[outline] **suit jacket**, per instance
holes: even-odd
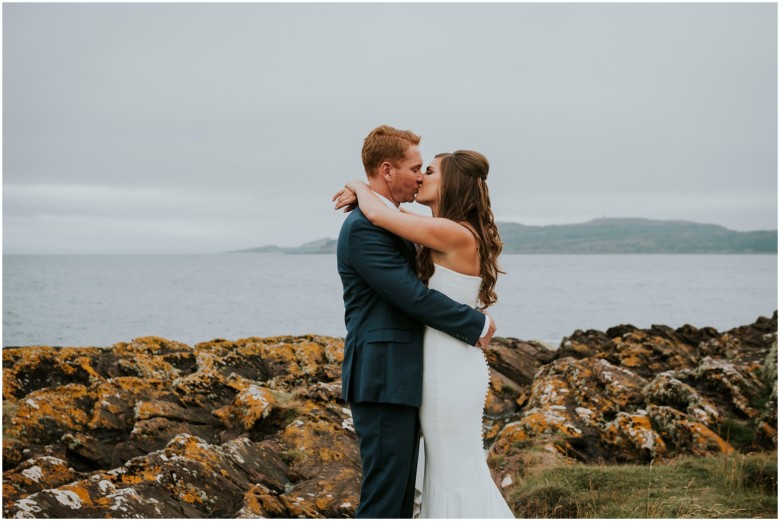
[[[394,403],[419,407],[422,396],[423,342],[424,324],[435,328],[471,345],[477,344],[485,322],[484,314],[466,305],[455,302],[439,292],[427,288],[418,278],[414,269],[416,251],[411,243],[371,223],[359,209],[354,209],[342,225],[337,245],[337,263],[344,290],[346,335],[342,375],[342,392],[344,400],[351,403],[364,402]]]

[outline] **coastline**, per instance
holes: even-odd
[[[102,517],[116,509],[124,516],[159,517],[352,517],[358,501],[360,474],[356,439],[348,407],[341,401],[340,374],[343,339],[315,335],[215,339],[192,346],[158,337],[143,337],[104,348],[61,348],[34,346],[4,349],[3,470],[5,516]],[[654,326],[645,330],[622,324],[603,331],[579,329],[564,339],[560,348],[552,351],[539,342],[497,337],[485,353],[492,373],[483,424],[488,460],[496,482],[517,513],[529,513],[530,466],[541,472],[585,466],[668,465],[684,457],[715,459],[770,454],[777,448],[777,313],[724,332],[710,328]]]

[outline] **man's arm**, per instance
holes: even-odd
[[[350,255],[353,267],[358,273],[382,298],[424,324],[439,330],[471,345],[487,345],[489,338],[479,339],[487,325],[490,337],[495,330],[494,324],[486,324],[487,316],[467,305],[456,302],[437,291],[426,288],[413,271],[398,248],[398,239],[389,233],[361,220],[354,222],[349,234]]]

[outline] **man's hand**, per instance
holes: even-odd
[[[345,213],[349,212],[356,208],[358,200],[354,192],[348,188],[345,187],[338,192],[332,197],[332,201],[336,201],[335,211],[344,208]]]
[[[489,317],[490,323],[488,331],[485,336],[481,337],[476,345],[478,348],[484,349],[488,346],[496,330],[495,320],[487,313],[484,314]]]

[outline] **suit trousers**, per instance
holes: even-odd
[[[414,505],[415,483],[420,434],[420,426],[417,407],[394,404],[363,402],[350,404],[355,429],[359,439],[363,475],[359,507],[356,512],[356,518],[412,518]]]

